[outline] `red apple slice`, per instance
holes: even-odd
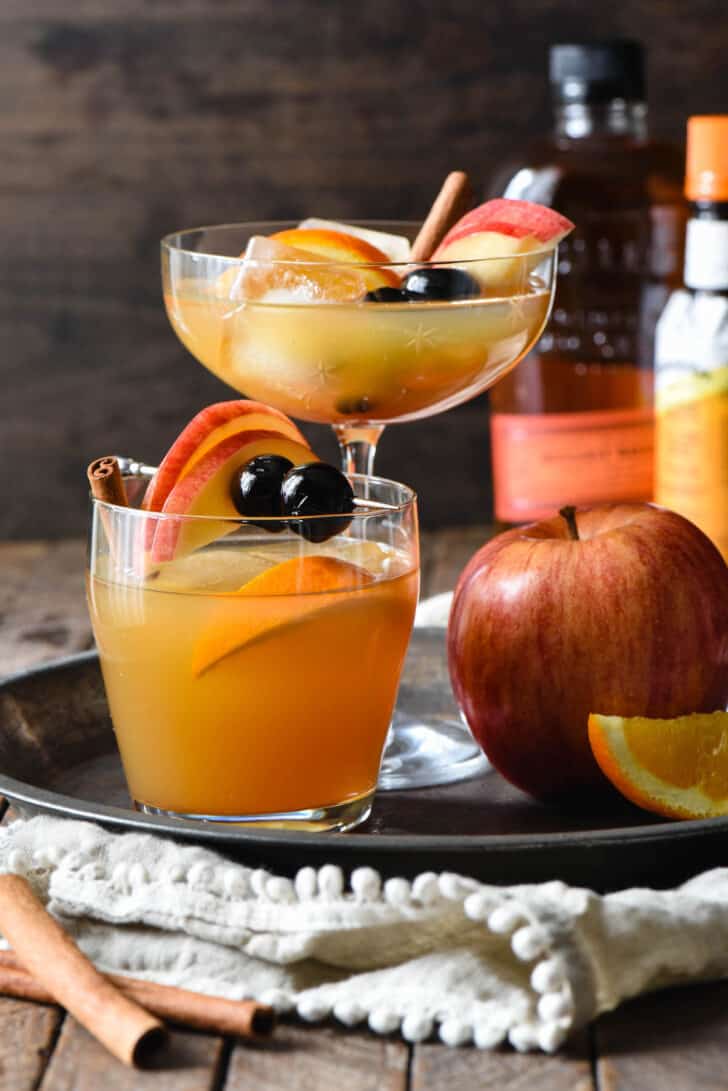
[[[144,510],[161,511],[169,494],[174,487],[201,459],[208,451],[233,434],[260,430],[273,431],[305,445],[306,439],[293,422],[284,414],[262,403],[245,399],[221,402],[205,407],[186,425],[162,460],[146,491],[142,504]]]
[[[162,563],[187,554],[229,532],[233,525],[213,518],[241,519],[231,497],[231,487],[234,476],[246,462],[261,454],[276,454],[287,458],[296,465],[317,461],[317,457],[308,446],[273,431],[258,430],[229,436],[207,451],[192,469],[176,483],[165,501],[162,514],[170,517],[158,520],[151,549],[152,564]],[[192,520],[173,516],[208,516],[212,518]]]
[[[572,222],[552,209],[532,202],[499,198],[485,203],[470,211],[453,226],[433,255],[433,261],[454,262],[469,262],[467,268],[487,289],[511,292],[526,289],[528,276],[537,262],[535,256],[531,261],[513,260],[496,261],[495,258],[508,258],[552,249],[575,227]]]
[[[574,228],[574,224],[555,210],[533,202],[503,198],[488,201],[465,214],[448,232],[436,252],[437,257],[447,248],[460,239],[485,233],[492,233],[521,241],[521,249],[542,249],[554,246]]]

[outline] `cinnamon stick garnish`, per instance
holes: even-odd
[[[197,1029],[246,1038],[260,1039],[271,1036],[275,1028],[276,1016],[273,1008],[251,1000],[235,1001],[118,974],[102,975],[125,995],[144,1006],[148,1011],[170,1022]],[[55,1000],[50,992],[25,970],[13,952],[0,951],[0,994],[51,1004]]]
[[[429,260],[436,249],[447,233],[468,209],[472,201],[472,192],[467,173],[460,171],[454,171],[447,176],[412,246],[411,261],[418,262]]]
[[[157,1018],[123,994],[99,973],[60,925],[43,907],[23,877],[4,873],[0,878],[0,931],[13,948],[22,966],[55,1001],[64,1007],[117,1058],[128,1065],[142,1065],[166,1038],[166,1028]]]
[[[87,477],[94,497],[100,501],[119,506],[128,506],[128,500],[123,479],[117,459],[113,456],[103,456],[92,461],[87,469]]]

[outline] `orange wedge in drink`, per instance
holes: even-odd
[[[625,797],[644,809],[673,818],[690,819],[714,817],[728,814],[728,711],[717,711],[710,713],[698,713],[670,719],[629,718],[591,714],[588,723],[589,740],[595,759],[606,776]]]
[[[301,623],[326,610],[345,607],[352,592],[363,589],[375,579],[366,569],[337,558],[318,555],[308,555],[288,559],[256,575],[235,592],[221,597],[218,615],[202,633],[194,651],[192,669],[196,676],[202,675],[223,659],[284,626]]]
[[[358,271],[370,290],[385,286],[399,286],[400,279],[395,271],[386,267],[390,260],[387,254],[363,238],[351,235],[343,231],[317,228],[294,228],[275,233],[268,237],[279,243],[314,254],[328,262],[341,263],[344,267],[350,264],[362,264],[365,268]],[[384,268],[377,268],[381,264]]]

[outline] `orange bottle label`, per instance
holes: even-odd
[[[716,391],[681,403],[676,399],[657,414],[657,444],[656,495],[657,502],[685,516],[702,529],[714,542],[728,561],[728,387],[721,392],[716,381]],[[724,379],[728,376],[727,369],[723,369]]]
[[[548,414],[492,414],[491,429],[496,519],[501,521],[518,523],[548,517],[565,504],[585,505],[610,501],[644,501],[652,499],[654,464],[654,415],[651,408]]]

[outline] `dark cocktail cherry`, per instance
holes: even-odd
[[[383,286],[382,287],[369,291],[363,297],[363,302],[391,303],[398,302],[400,303],[408,301],[408,295],[401,287]]]
[[[433,266],[414,269],[405,277],[402,287],[411,301],[451,300],[473,298],[481,295],[481,289],[477,280],[464,270],[446,266]]]
[[[481,289],[477,280],[464,270],[447,266],[432,266],[414,269],[405,278],[400,287],[384,286],[367,292],[363,298],[363,302],[390,303],[440,301],[474,298],[481,294]]]
[[[289,527],[293,532],[310,541],[318,543],[344,531],[352,521],[349,517],[354,509],[354,492],[348,480],[336,467],[320,462],[314,462],[291,468],[284,477],[281,488],[281,502],[283,514],[289,517]],[[333,518],[309,520],[298,516],[343,515],[340,519]]]
[[[244,517],[281,516],[281,485],[286,474],[293,466],[292,461],[279,455],[271,454],[257,456],[242,466],[234,478],[231,487],[231,497],[236,510]],[[251,518],[252,523],[272,532],[280,532],[284,527],[283,522],[257,522]]]

